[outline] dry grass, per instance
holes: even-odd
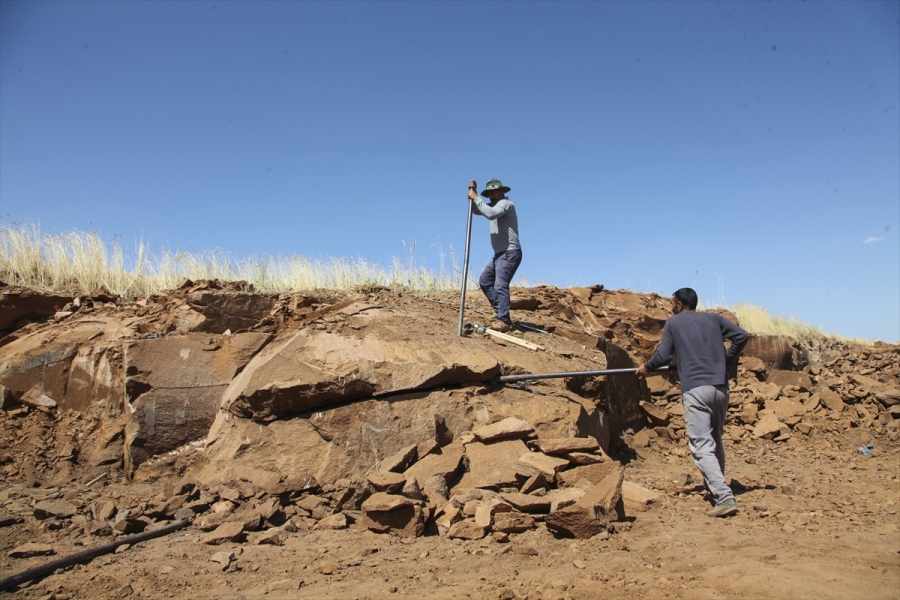
[[[104,287],[119,295],[132,298],[172,290],[183,279],[218,279],[226,281],[246,281],[260,292],[286,292],[321,289],[347,290],[358,286],[375,285],[421,291],[459,289],[462,275],[455,263],[446,271],[442,253],[440,273],[436,274],[417,263],[415,243],[409,244],[409,258],[395,257],[390,266],[385,267],[363,259],[333,258],[318,260],[296,255],[275,257],[267,256],[235,257],[220,249],[198,253],[174,252],[164,249],[154,252],[145,240],[137,241],[134,251],[127,255],[117,240],[105,242],[97,232],[74,231],[60,234],[42,234],[38,225],[32,222],[0,223],[0,279],[8,284],[43,290],[85,293]]]
[[[804,335],[826,335],[820,328],[809,322],[800,320],[793,316],[784,316],[770,313],[766,308],[752,303],[741,303],[727,308],[736,315],[743,328],[752,333],[760,335],[772,335],[792,337],[800,337]]]
[[[260,292],[289,292],[322,289],[349,290],[359,286],[376,285],[419,292],[460,289],[461,273],[451,252],[449,269],[445,269],[446,257],[440,249],[440,270],[436,273],[417,263],[415,242],[409,242],[407,258],[395,257],[388,268],[363,259],[333,258],[318,260],[296,255],[275,257],[235,257],[220,249],[198,253],[174,252],[164,249],[154,252],[147,241],[137,240],[134,251],[126,253],[116,239],[105,242],[98,232],[73,231],[59,234],[42,234],[36,222],[0,223],[0,279],[8,284],[48,291],[87,293],[104,287],[121,296],[131,298],[160,293],[173,289],[184,279],[217,279],[225,281],[246,281]],[[862,343],[867,340],[851,340],[828,334],[809,322],[773,314],[759,305],[744,303],[725,308],[736,314],[745,330],[758,335],[779,335],[791,337],[820,336]],[[477,290],[477,274],[470,270],[469,287]],[[527,281],[518,277],[514,284],[519,287],[531,287]]]
[[[862,338],[849,338],[825,332],[819,327],[810,322],[798,319],[794,316],[785,316],[772,313],[762,306],[752,303],[741,303],[731,306],[721,306],[734,314],[738,319],[742,328],[755,335],[764,335],[783,336],[796,339],[817,338],[827,338],[844,342],[866,345],[871,345],[872,341]]]

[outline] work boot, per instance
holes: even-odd
[[[509,332],[512,328],[512,324],[499,320],[497,320],[490,325],[489,328],[495,331],[502,332]]]
[[[730,498],[721,502],[707,512],[708,517],[726,517],[736,515],[739,511],[736,501],[732,498]]]

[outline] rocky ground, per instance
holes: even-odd
[[[171,295],[128,302],[101,292],[75,299],[6,288],[0,306],[0,465],[0,579],[52,560],[185,519],[187,528],[111,552],[7,590],[11,597],[58,598],[219,597],[328,598],[590,598],[611,595],[628,598],[900,598],[900,391],[900,347],[857,347],[828,340],[753,339],[735,374],[726,435],[728,470],[742,511],[733,519],[707,518],[709,503],[687,450],[677,388],[671,376],[654,376],[645,383],[619,376],[544,380],[501,386],[492,381],[498,374],[589,370],[636,365],[654,350],[665,316],[665,298],[592,288],[515,290],[515,316],[547,333],[519,329],[512,336],[539,349],[472,331],[458,339],[453,295],[435,295],[449,306],[386,290],[358,290],[353,294],[268,297],[245,293],[240,284],[188,283]],[[193,410],[211,397],[212,410]]]

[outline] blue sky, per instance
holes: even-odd
[[[0,2],[0,213],[3,219],[37,220],[45,233],[91,228],[126,241],[141,237],[167,249],[193,251],[223,248],[235,254],[359,257],[386,264],[416,241],[419,262],[437,269],[438,251],[463,253],[467,180],[502,179],[518,209],[524,258],[518,274],[532,283],[604,286],[665,293],[690,285],[708,302],[755,302],[842,335],[900,341],[900,2],[401,2]],[[470,269],[479,270],[490,254],[486,220],[475,217]]]

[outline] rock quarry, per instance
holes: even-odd
[[[689,456],[676,373],[659,373],[643,381],[630,374],[498,382],[501,375],[635,368],[653,353],[669,313],[668,297],[591,287],[565,289],[546,286],[513,289],[512,316],[527,325],[503,338],[467,327],[465,336],[456,332],[458,294],[437,291],[431,296],[378,287],[273,295],[255,293],[245,282],[187,281],[169,293],[129,301],[103,290],[77,296],[0,286],[0,578],[66,555],[184,520],[185,529],[75,564],[9,588],[14,596],[42,598],[235,597],[378,598],[382,597],[591,598],[613,593],[627,597],[799,597],[811,589],[823,597],[898,597],[900,588],[900,346],[863,345],[820,336],[803,339],[753,335],[733,373],[726,436],[728,468],[742,513],[727,521],[707,519],[702,481]],[[468,308],[488,309],[481,297],[469,299]],[[787,568],[791,584],[773,585]],[[485,316],[468,311],[467,321],[483,323]]]

